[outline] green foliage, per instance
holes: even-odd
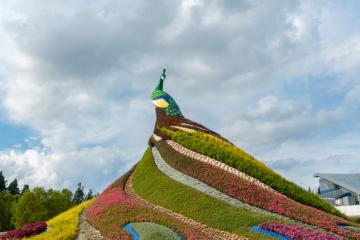
[[[47,191],[46,196],[44,203],[46,210],[47,208],[48,214],[47,219],[48,219],[57,215],[62,212],[66,211],[68,209],[73,206],[72,199],[72,195],[71,191],[67,189],[64,189],[60,192],[51,189]]]
[[[199,153],[210,157],[222,162],[243,172],[261,181],[281,193],[299,202],[322,210],[328,213],[349,219],[328,203],[314,194],[309,192],[297,185],[287,180],[275,172],[270,168],[247,153],[233,145],[218,138],[204,133],[198,132],[191,133],[182,131],[180,130],[175,132],[164,128],[160,129],[175,141],[187,148]]]
[[[20,188],[19,190],[17,179],[14,179],[9,185],[7,188],[7,190],[10,194],[15,195],[20,194]]]
[[[26,183],[23,187],[23,189],[21,191],[21,195],[23,195],[26,191],[30,191],[30,186],[27,184]]]
[[[84,188],[81,183],[80,181],[78,184],[78,185],[77,189],[74,194],[73,202],[76,204],[79,204],[83,202],[84,200]]]
[[[11,223],[12,211],[11,211],[13,203],[14,205],[18,198],[18,196],[14,196],[4,191],[2,192],[0,192],[0,232],[3,231],[14,228],[13,227],[13,225]]]
[[[206,194],[200,192],[192,188],[179,183],[171,179],[162,173],[156,166],[150,149],[148,150],[137,166],[133,174],[133,186],[136,191],[141,197],[150,201],[156,204],[172,210],[212,227],[242,235],[255,239],[271,239],[267,237],[251,231],[249,227],[268,221],[278,220],[276,218],[266,215],[249,211],[249,210],[237,208],[229,205]]]
[[[2,172],[0,170],[0,232],[10,230],[15,227],[20,227],[26,224],[33,223],[40,220],[47,220],[68,209],[74,206],[73,199],[73,194],[69,189],[65,189],[58,191],[52,189],[46,190],[42,188],[36,188],[31,191],[29,185],[25,183],[20,193],[17,179],[14,179],[7,187],[7,182]],[[79,183],[76,197],[74,196],[77,204],[79,201],[84,202],[84,197],[83,186]],[[91,189],[85,199],[89,199],[94,197]]]
[[[34,223],[38,221],[47,219],[47,211],[44,205],[44,197],[45,193],[43,189],[37,189],[32,192],[26,192],[19,200],[16,206],[12,222],[15,226],[17,228],[30,223]]]
[[[36,188],[31,191],[27,191],[22,195],[17,203],[14,208],[14,214],[12,218],[12,222],[16,227],[20,227],[27,224],[34,223],[41,220],[45,220],[49,219],[66,210],[73,206],[72,199],[72,194],[69,190],[65,189],[61,191],[57,191],[50,189],[46,191],[42,188]]]
[[[6,183],[7,183],[4,176],[2,171],[0,171],[0,192],[5,191],[6,189]]]
[[[90,189],[87,194],[85,198],[85,200],[89,200],[93,198],[94,197],[93,193],[94,192]]]

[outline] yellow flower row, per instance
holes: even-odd
[[[89,204],[93,201],[93,199],[87,201],[72,208],[67,211],[60,214],[47,222],[48,226],[48,231],[33,237],[27,238],[30,240],[75,240],[78,234],[79,217],[83,210],[87,208]]]

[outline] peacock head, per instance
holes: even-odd
[[[163,90],[163,84],[166,77],[166,69],[163,69],[163,71],[158,83],[158,84],[151,94],[151,99],[154,105],[159,108],[164,109],[165,109],[167,115],[170,116],[182,116],[182,114],[178,106],[175,101],[169,94],[164,91]]]
[[[158,83],[158,84],[151,94],[151,99],[153,103],[156,107],[162,108],[166,109],[165,108],[169,107],[170,103],[166,98],[167,93],[163,91],[163,83],[166,77],[166,69],[163,69],[163,71]]]

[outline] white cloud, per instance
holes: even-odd
[[[314,190],[318,184],[318,179],[313,177],[313,174],[318,172],[323,173],[356,173],[360,172],[360,166],[358,157],[360,153],[360,140],[358,134],[348,133],[332,139],[324,140],[320,142],[315,140],[302,140],[288,141],[280,145],[280,147],[269,149],[257,156],[261,159],[265,159],[267,164],[280,173],[289,179],[296,182],[306,188],[309,186]]]
[[[243,114],[234,118],[227,118],[227,122],[224,123],[224,127],[222,131],[224,135],[229,137],[245,148],[257,152],[280,145],[282,143],[290,140],[307,138],[316,136],[323,131],[329,129],[330,127],[340,123],[346,119],[347,115],[342,109],[324,110],[317,112],[315,115],[311,113],[312,107],[310,103],[298,102],[290,100],[281,100],[274,96],[270,95],[260,99],[255,107],[250,109]]]
[[[131,154],[136,151],[140,152],[144,149],[129,149],[129,152],[124,152],[118,149],[107,147],[96,146],[91,148],[83,148],[78,150],[66,151],[57,150],[56,153],[45,148],[36,148],[23,151],[17,150],[0,151],[0,169],[5,169],[5,174],[7,179],[11,180],[15,178],[20,179],[19,184],[30,184],[33,188],[34,186],[59,187],[68,187],[75,188],[77,182],[82,182],[87,188],[96,187],[97,192],[109,184],[113,180],[113,176],[117,176],[131,167],[133,162],[133,158],[138,157],[138,154]]]

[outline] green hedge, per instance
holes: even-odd
[[[301,187],[287,180],[278,174],[261,162],[237,147],[229,143],[208,134],[197,132],[191,133],[179,130],[175,132],[162,127],[160,131],[162,131],[175,141],[187,148],[199,153],[210,157],[222,162],[243,172],[261,181],[272,188],[290,198],[302,203],[322,210],[326,212],[350,220],[346,216],[333,207],[327,202],[316,195],[307,191]]]

